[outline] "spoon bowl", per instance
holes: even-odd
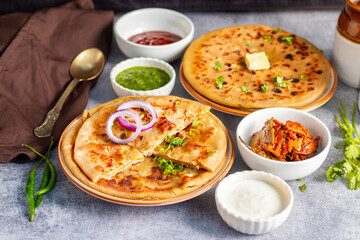
[[[82,81],[88,80],[92,80],[98,76],[101,72],[105,64],[105,59],[103,54],[99,49],[95,48],[91,48],[83,51],[74,58],[70,67],[70,75],[74,78],[78,78]]]
[[[101,50],[96,48],[91,48],[83,51],[76,56],[73,60],[70,67],[70,74],[73,78],[71,82],[68,85],[56,104],[47,114],[43,122],[38,126],[34,130],[34,134],[39,138],[50,137],[52,133],[54,125],[60,114],[60,112],[66,100],[70,94],[76,86],[80,81],[85,81],[92,80],[99,76],[103,69],[105,64],[105,58]]]

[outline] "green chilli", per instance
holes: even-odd
[[[50,159],[51,149],[53,142],[52,140],[51,143],[45,156],[36,151],[36,150],[28,145],[25,144],[21,145],[26,147],[42,158],[34,168],[29,173],[27,182],[26,187],[26,196],[28,203],[29,210],[30,216],[30,221],[33,221],[35,214],[35,209],[41,204],[43,197],[44,193],[48,192],[54,187],[56,179],[56,172],[54,167],[52,163],[49,159]],[[34,194],[36,170],[39,167],[43,160],[45,160],[46,164],[43,171],[42,181],[39,188],[39,191]],[[38,195],[36,201],[34,201],[34,195]]]
[[[46,164],[43,171],[42,181],[39,190],[40,190],[44,189],[48,184],[50,175],[50,170],[47,163]],[[35,204],[35,208],[37,208],[41,203],[43,199],[44,194],[39,194],[37,197]]]
[[[51,161],[43,155],[35,150],[35,149],[27,145],[23,145],[27,147],[35,153],[42,158],[46,160],[46,162],[50,169],[50,178],[48,183],[46,187],[42,189],[35,193],[35,195],[43,194],[49,191],[54,187],[56,180],[56,171]]]
[[[50,169],[50,178],[46,187],[42,189],[35,193],[35,195],[38,195],[46,193],[51,190],[54,186],[56,181],[56,171],[51,161],[47,159],[46,158],[46,162]]]
[[[30,221],[34,221],[33,220],[35,216],[35,212],[34,195],[35,181],[36,171],[37,169],[40,165],[42,161],[42,158],[37,165],[31,170],[28,176],[28,178],[26,186],[26,196],[28,203],[29,212],[30,216]]]

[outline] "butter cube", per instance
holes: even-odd
[[[245,57],[245,62],[249,70],[257,70],[270,69],[270,63],[265,53],[266,52],[256,52],[258,53],[246,54]]]

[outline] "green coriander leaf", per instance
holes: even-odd
[[[319,53],[323,53],[323,50],[319,49],[317,49],[316,52]]]
[[[176,106],[177,105],[180,103],[180,100],[177,100],[174,102]]]
[[[303,193],[307,188],[306,184],[302,184],[304,185],[299,186],[300,189]]]
[[[277,29],[272,32],[274,33],[278,33],[280,30],[280,28],[277,28]]]
[[[208,151],[207,154],[210,155],[214,153],[216,153],[216,151]]]
[[[272,37],[271,35],[268,35],[264,37],[265,42],[266,41],[270,41]]]
[[[161,150],[159,151],[166,153],[168,150],[173,149],[176,147],[174,146],[179,146],[184,147],[185,145],[185,140],[184,140],[179,137],[174,137],[170,135],[167,135],[165,138],[164,143],[165,141],[165,145],[162,145],[160,148],[159,146],[157,147]]]
[[[164,170],[164,175],[175,173],[183,170],[184,167],[178,164],[173,163],[171,160],[167,160],[162,157],[156,157],[152,159],[157,162],[158,162],[160,168]]]
[[[196,128],[198,125],[202,123],[202,121],[195,119],[192,123],[192,127]]]
[[[247,88],[244,84],[241,88],[243,92],[247,93],[251,93],[251,91],[247,91],[249,90]]]
[[[360,151],[359,147],[355,144],[351,144],[345,148],[345,154],[347,158],[352,159],[356,159],[360,157]]]
[[[348,179],[348,185],[350,190],[356,190],[357,188],[357,180],[355,175],[354,172],[348,172],[347,176],[346,177],[347,181]]]
[[[342,168],[345,173],[349,173],[353,171],[353,168],[350,162],[346,159],[345,158],[345,162],[343,164]]]
[[[125,155],[129,153],[128,149],[127,151],[126,149],[124,152]]]
[[[296,180],[301,181],[302,181],[302,178],[300,178]]]
[[[142,113],[139,115],[142,120],[145,116],[145,115],[146,114]]]
[[[337,145],[333,146],[337,149],[339,149],[339,146]]]
[[[222,66],[220,62],[221,61],[216,61],[216,66],[213,68],[217,71],[219,71],[220,70]]]
[[[293,37],[292,36],[284,37],[286,36],[281,36],[280,40],[283,41],[289,45],[292,45],[294,43],[292,41]]]
[[[327,171],[326,173],[327,179],[330,183],[331,182],[335,181],[335,177],[339,177],[342,175],[337,174],[334,170],[332,165]]]
[[[251,49],[253,46],[249,40],[247,40],[246,43]]]
[[[307,77],[303,75],[302,76],[301,74],[300,79],[305,80],[307,79]]]
[[[267,92],[267,85],[264,83],[265,84],[261,85],[261,89],[263,92]]]
[[[185,146],[185,141],[179,137],[174,137],[176,138],[172,138],[170,144],[174,146],[183,146],[181,147]]]
[[[293,79],[284,80],[283,81],[284,77],[277,75],[274,78],[275,82],[275,86],[279,87],[284,88],[286,87],[286,83],[293,81]]]
[[[281,83],[284,77],[277,75],[276,74],[274,78],[275,82],[276,83]]]
[[[223,89],[224,88],[223,85],[223,78],[225,77],[222,76],[218,76],[220,77],[216,78],[216,87],[219,89]]]

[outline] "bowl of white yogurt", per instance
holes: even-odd
[[[243,171],[232,174],[223,179],[217,186],[215,194],[215,198],[218,211],[223,220],[231,227],[238,231],[248,234],[264,234],[278,227],[285,222],[291,211],[294,199],[293,192],[287,183],[279,177],[268,172],[254,171]]]

